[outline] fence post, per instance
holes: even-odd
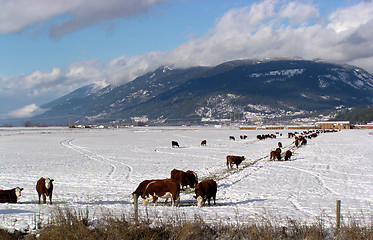
[[[136,222],[138,222],[138,198],[137,194],[134,194],[134,217]]]
[[[341,212],[341,200],[337,200],[336,203],[336,228],[338,229],[340,228]]]

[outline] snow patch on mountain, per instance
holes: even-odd
[[[272,71],[265,73],[253,73],[249,75],[250,76],[248,77],[255,78],[266,76],[285,76],[286,78],[290,78],[296,75],[298,75],[302,74],[305,70],[305,68],[300,68],[302,69],[290,69],[280,70]]]

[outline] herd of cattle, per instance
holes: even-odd
[[[150,199],[155,204],[158,198],[166,198],[165,203],[167,203],[168,198],[171,198],[171,203],[173,207],[175,205],[180,206],[180,191],[184,190],[188,187],[195,192],[194,198],[196,199],[198,207],[204,206],[207,199],[209,206],[211,198],[214,200],[214,206],[216,203],[217,183],[211,179],[198,182],[197,174],[193,171],[189,170],[185,172],[181,170],[173,169],[171,172],[170,178],[165,179],[145,180],[141,182],[137,188],[132,194],[132,198],[137,201],[137,197],[142,197],[144,206],[148,205]],[[312,130],[310,131],[304,131],[300,133],[296,132],[288,132],[288,138],[294,138],[294,147],[298,147],[307,144],[307,139],[316,138],[320,133],[333,132],[337,130]],[[48,196],[52,205],[53,179],[41,177],[37,182],[36,189],[38,194],[39,204],[41,203],[41,197],[43,197],[43,203],[45,203]],[[18,196],[21,196],[21,192],[23,188],[18,187],[8,190],[0,190],[0,203],[17,203]],[[285,161],[289,160],[293,153],[289,149],[281,156],[283,146],[279,141],[276,150],[270,152],[270,160],[281,160],[284,156]],[[240,156],[228,155],[226,158],[227,162],[226,163],[228,169],[235,165],[237,168],[245,160],[245,156]],[[257,140],[263,140],[269,138],[274,139],[280,133],[276,132],[276,134],[257,135]],[[177,141],[172,141],[172,147],[180,147]],[[207,141],[203,140],[200,146],[206,146]],[[244,135],[239,137],[244,140],[248,137]],[[229,136],[229,140],[235,140],[234,136]]]
[[[41,201],[41,196],[43,196],[43,203],[46,203],[46,198],[49,197],[50,203],[51,205],[52,203],[53,183],[54,180],[49,178],[44,178],[42,177],[37,181],[36,186],[36,190],[38,194],[39,202],[38,202],[40,205]],[[21,196],[21,191],[25,189],[23,188],[18,187],[8,190],[0,190],[0,203],[17,203],[17,199]]]
[[[178,207],[180,204],[180,191],[185,189],[189,186],[190,189],[194,189],[195,197],[197,201],[197,205],[200,207],[205,204],[206,200],[208,200],[208,206],[212,197],[216,205],[216,201],[217,185],[215,181],[211,179],[202,181],[198,183],[198,178],[197,174],[193,171],[189,170],[185,172],[177,169],[172,169],[170,178],[166,179],[145,180],[140,183],[136,190],[132,194],[133,201],[137,201],[137,197],[141,196],[143,200],[142,201],[144,206],[147,206],[150,199],[155,204],[158,198],[166,198],[165,203],[166,205],[168,198],[171,198],[171,205],[173,206],[176,204]]]

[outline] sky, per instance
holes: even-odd
[[[0,0],[0,119],[13,119],[29,117],[46,111],[41,106],[83,86],[94,83],[100,86],[123,84],[159,67],[165,65],[181,68],[200,65],[213,66],[230,60],[275,57],[300,57],[306,59],[322,59],[355,65],[373,73],[373,0],[265,0],[261,1],[241,0],[78,0],[71,1],[60,0]]]

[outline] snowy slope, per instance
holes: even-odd
[[[279,132],[284,134],[276,139],[256,140],[256,134],[273,133],[275,131],[247,131],[226,128],[190,127],[151,127],[145,128],[111,129],[77,129],[73,130],[62,128],[16,129],[0,129],[0,189],[9,189],[19,186],[25,188],[17,204],[0,204],[0,226],[11,229],[31,229],[35,227],[35,221],[47,222],[55,206],[67,206],[77,209],[89,209],[91,217],[95,218],[106,212],[117,214],[132,212],[133,206],[130,195],[141,181],[147,179],[168,178],[172,169],[194,170],[201,179],[212,177],[218,182],[217,206],[197,208],[191,194],[181,193],[181,208],[158,205],[148,207],[148,214],[153,214],[159,217],[180,213],[192,219],[196,213],[208,221],[243,221],[268,215],[282,218],[291,217],[296,219],[313,221],[323,214],[333,222],[336,200],[342,200],[342,214],[371,217],[373,212],[373,136],[366,130],[346,130],[335,133],[325,133],[314,139],[309,140],[307,145],[296,149],[291,161],[283,162],[269,161],[269,152],[277,147],[277,142],[281,140],[286,150],[293,146],[293,139],[287,139],[287,129]],[[41,176],[54,178],[54,206],[37,204],[36,182]],[[239,169],[226,170],[225,157],[229,154],[246,156],[247,160]],[[181,148],[171,148],[171,140],[179,141]],[[145,215],[146,208],[139,204],[140,217]],[[203,148],[199,145],[202,139],[207,139],[207,146]],[[248,135],[248,140],[240,140],[239,135]],[[230,135],[236,136],[237,141],[227,140]]]

